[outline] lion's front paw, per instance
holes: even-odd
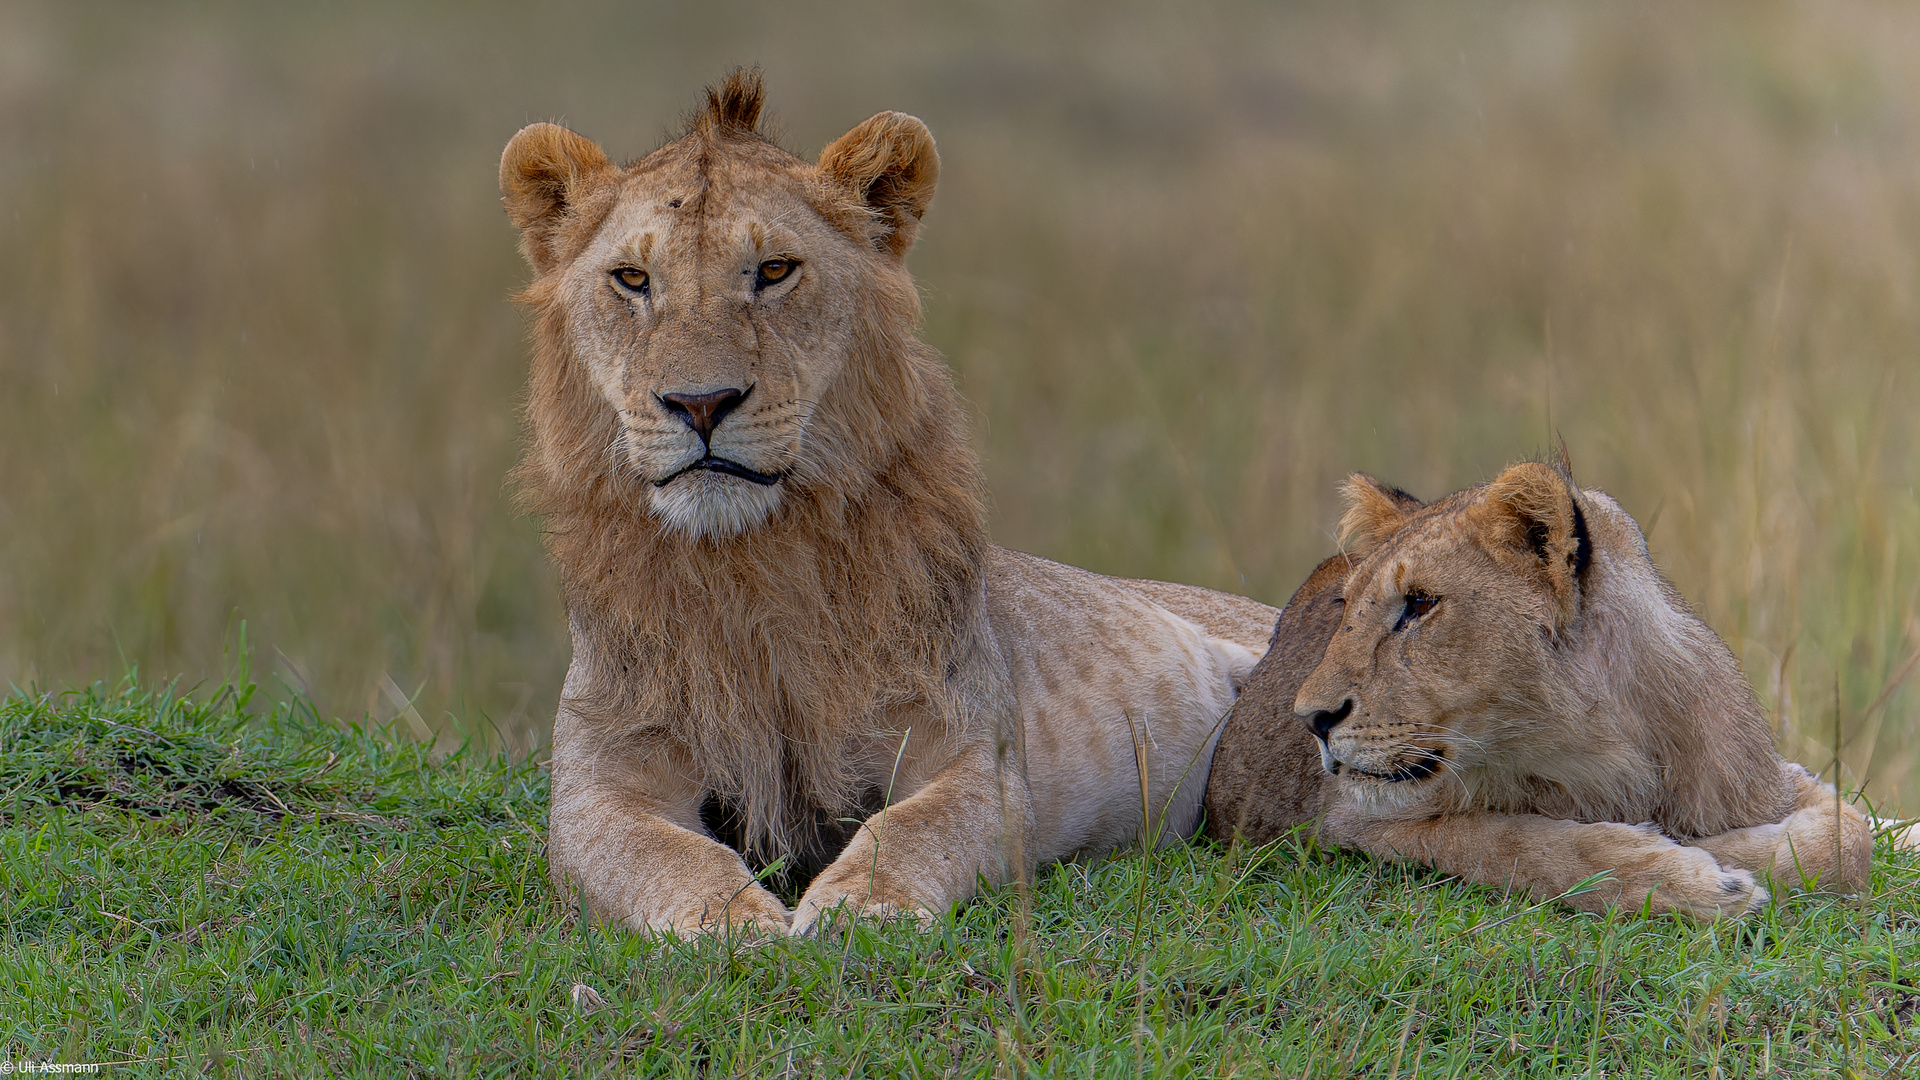
[[[1708,865],[1681,876],[1680,881],[1662,883],[1653,893],[1654,910],[1672,911],[1708,920],[1726,917],[1735,918],[1760,911],[1769,901],[1770,895],[1751,872],[1744,869],[1722,867],[1708,859]]]
[[[898,918],[912,919],[923,929],[931,925],[936,914],[922,905],[877,899],[865,900],[861,897],[850,895],[817,898],[809,894],[795,909],[791,931],[796,936],[812,934],[841,918],[864,918],[878,920]]]
[[[645,927],[649,932],[668,933],[685,938],[708,934],[738,935],[754,941],[788,936],[791,917],[784,904],[763,888],[753,886],[724,901],[716,900],[685,910],[674,916],[649,920]]]
[[[884,870],[876,874],[870,871],[846,876],[844,880],[830,871],[812,884],[795,909],[791,929],[794,935],[814,933],[834,919],[850,917],[876,919],[911,918],[924,928],[933,922],[937,914],[909,891],[892,884]]]

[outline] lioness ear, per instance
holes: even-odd
[[[505,147],[500,166],[500,186],[509,219],[522,230],[522,251],[536,272],[543,273],[552,268],[557,256],[554,243],[559,226],[581,194],[583,185],[611,168],[609,159],[596,143],[561,126],[549,123],[535,123],[520,130]]]
[[[930,132],[921,120],[900,112],[881,112],[856,127],[821,151],[818,168],[824,176],[852,188],[873,212],[882,228],[873,237],[876,245],[902,258],[913,242],[920,220],[933,196],[939,173],[939,158]]]
[[[1494,544],[1540,567],[1559,604],[1562,626],[1578,611],[1581,589],[1592,559],[1592,542],[1577,489],[1565,472],[1543,463],[1529,462],[1512,466],[1488,485],[1483,498],[1470,512]]]
[[[1355,472],[1342,484],[1341,491],[1348,505],[1339,524],[1339,533],[1348,552],[1357,558],[1392,536],[1413,512],[1423,505],[1418,499],[1404,491],[1385,484],[1368,474]]]

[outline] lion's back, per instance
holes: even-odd
[[[1028,781],[1034,792],[1036,852],[1041,861],[1101,854],[1138,842],[1141,766],[1146,768],[1156,814],[1167,806],[1163,843],[1187,835],[1196,822],[1213,746],[1240,682],[1255,664],[1256,652],[1186,615],[1213,616],[1212,597],[1220,597],[1216,626],[1270,616],[1264,605],[1202,590],[1155,589],[996,547],[987,558],[985,581],[988,614],[1022,725]],[[1155,597],[1168,597],[1185,609],[1176,610]]]

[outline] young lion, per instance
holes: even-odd
[[[1206,800],[1212,832],[1262,840],[1324,812],[1323,837],[1385,857],[1415,861],[1473,880],[1555,899],[1601,871],[1611,876],[1565,902],[1586,910],[1642,905],[1707,918],[1756,910],[1768,900],[1764,880],[1852,892],[1867,883],[1872,843],[1870,822],[1802,768],[1776,756],[1764,717],[1729,651],[1653,565],[1638,526],[1608,495],[1574,485],[1564,468],[1528,463],[1427,506],[1360,473],[1348,480],[1342,529],[1353,549],[1325,562],[1289,604],[1221,739]]]
[[[920,302],[904,261],[933,193],[940,162],[925,125],[903,113],[878,113],[806,163],[759,134],[759,76],[739,72],[714,91],[681,138],[624,167],[587,139],[550,123],[522,129],[504,151],[500,185],[535,278],[523,296],[533,313],[535,352],[526,411],[531,439],[518,477],[562,573],[574,651],[553,733],[549,860],[556,885],[632,928],[687,932],[732,926],[769,934],[808,931],[831,908],[928,915],[1043,862],[1111,851],[1143,835],[1182,836],[1194,829],[1217,725],[1264,645],[1275,611],[1252,601],[1177,585],[1111,579],[994,547],[987,540],[980,474],[956,393],[940,357],[914,336]],[[763,869],[779,859],[807,888],[791,914],[742,856]],[[1151,805],[1166,821],[1142,822],[1141,765]]]

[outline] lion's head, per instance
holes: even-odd
[[[916,343],[893,340],[917,318],[917,297],[902,261],[933,194],[939,166],[933,139],[920,120],[898,113],[879,113],[826,148],[815,165],[781,149],[757,131],[762,98],[758,74],[740,71],[715,90],[682,137],[629,165],[617,166],[592,141],[554,124],[532,124],[513,137],[500,162],[504,200],[537,278],[527,292],[564,354],[545,357],[530,400],[538,464],[559,473],[610,471],[605,483],[643,505],[664,530],[694,539],[730,537],[763,525],[799,492],[856,488],[887,461],[904,432],[893,414],[922,412],[931,372],[913,362]]]
[[[1368,800],[1384,807],[1439,801],[1491,809],[1526,808],[1589,820],[1611,820],[1609,808],[1659,806],[1677,832],[1707,835],[1750,813],[1739,777],[1776,777],[1766,724],[1732,655],[1654,567],[1637,524],[1608,495],[1575,486],[1564,466],[1530,462],[1512,466],[1492,481],[1425,506],[1361,473],[1348,480],[1342,529],[1359,561],[1344,588],[1344,613],[1320,664],[1301,687],[1293,708],[1322,741],[1324,765]],[[1710,771],[1730,779],[1727,783],[1693,783]],[[1774,783],[1752,797],[1778,799]]]

